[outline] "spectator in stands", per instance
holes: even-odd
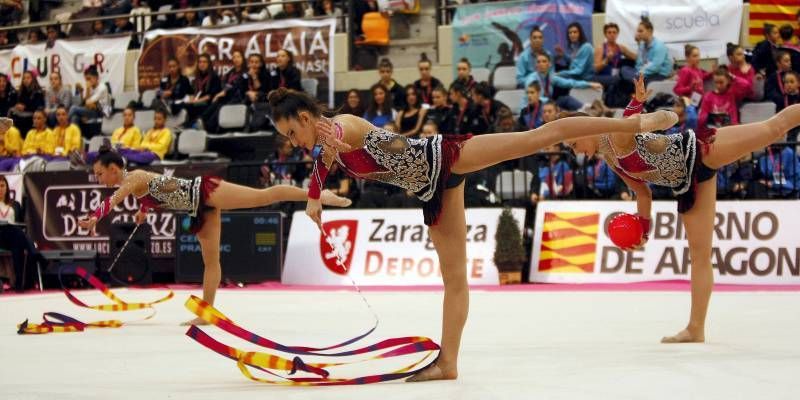
[[[678,78],[674,89],[674,93],[680,96],[686,97],[691,99],[693,105],[699,105],[704,93],[704,82],[712,77],[713,74],[700,68],[700,53],[699,48],[690,44],[686,44],[684,50],[687,64],[678,71]]]
[[[198,56],[197,63],[194,74],[194,79],[192,83],[193,95],[186,101],[185,106],[187,113],[187,117],[183,127],[191,127],[200,116],[208,109],[212,99],[222,90],[222,83],[217,73],[213,70],[211,60],[209,55],[204,53]]]
[[[197,27],[201,26],[202,22],[199,18],[197,12],[192,10],[187,10],[183,15],[177,18],[176,23],[176,27],[178,28],[193,27]]]
[[[117,147],[129,149],[134,149],[138,148],[142,140],[142,135],[140,129],[134,125],[135,121],[135,111],[134,107],[129,105],[123,111],[123,126],[114,130],[111,137],[111,144]]]
[[[44,92],[38,82],[38,73],[29,70],[23,72],[21,82],[17,92],[17,101],[14,107],[10,109],[8,115],[13,119],[16,126],[22,131],[30,129],[32,121],[32,117],[35,110],[43,108],[45,105]]]
[[[438,133],[438,129],[437,125],[433,120],[429,119],[428,119],[423,126],[422,131],[420,135],[420,138],[425,138],[434,136]]]
[[[276,62],[276,68],[271,71],[271,89],[276,89],[282,87],[302,91],[301,78],[301,71],[295,66],[294,59],[294,54],[290,51],[285,49],[281,49],[277,51]]]
[[[5,31],[0,31],[0,48],[12,47],[18,43],[18,39],[15,31],[3,30]]]
[[[664,133],[668,134],[672,134],[684,132],[689,129],[697,131],[698,115],[697,108],[691,104],[687,105],[688,99],[681,98],[669,93],[659,93],[646,103],[645,108],[647,112],[654,112],[660,110],[671,110],[678,115],[679,121],[671,128]]]
[[[420,134],[423,123],[426,119],[427,109],[423,108],[420,102],[420,96],[415,86],[408,84],[405,88],[405,106],[397,115],[395,122],[398,127],[398,133],[404,136],[416,138]]]
[[[624,54],[621,44],[617,43],[619,32],[619,26],[613,22],[604,25],[603,29],[606,40],[601,47],[596,48],[594,52],[594,80],[601,83],[605,87],[609,87],[619,75],[622,64]],[[625,49],[629,53],[633,53],[629,50]]]
[[[336,18],[336,32],[342,32],[344,28],[344,24],[340,20],[343,13],[341,8],[335,6],[333,0],[322,0],[321,2],[317,0],[317,5],[315,8],[315,16],[323,16]]]
[[[474,103],[463,85],[456,83],[450,87],[449,94],[452,105],[451,112],[451,118],[453,122],[452,132],[449,133],[460,135],[470,134],[477,135],[488,133],[490,126],[487,120],[483,116],[481,108]]]
[[[542,113],[542,102],[540,98],[540,87],[538,82],[534,81],[529,84],[527,88],[527,106],[521,110],[518,120],[519,125],[523,127],[527,130],[531,130],[537,128],[543,124]]]
[[[298,162],[305,160],[311,161],[311,157],[306,154],[302,148],[292,146],[291,142],[287,137],[280,135],[276,135],[276,151],[268,160],[272,185],[281,184],[285,184],[296,185],[304,180],[307,175],[307,170],[306,165]]]
[[[567,38],[568,47],[566,52],[557,44],[555,49],[557,63],[564,65],[566,69],[558,72],[558,76],[579,80],[592,80],[594,75],[593,56],[594,50],[591,44],[588,40],[581,25],[577,21],[568,25]]]
[[[559,106],[553,101],[543,103],[545,104],[542,107],[542,119],[543,123],[547,123],[553,121],[557,119],[558,115],[561,111]]]
[[[18,95],[17,92],[10,83],[7,75],[0,73],[0,117],[7,116],[9,112],[17,103],[17,99]]]
[[[498,110],[495,121],[491,128],[491,132],[496,133],[516,132],[524,130],[517,122],[516,119],[511,110],[506,107]]]
[[[244,54],[239,50],[232,51],[232,62],[233,66],[224,76],[222,80],[222,90],[217,93],[213,98],[210,105],[202,115],[202,120],[206,131],[213,132],[219,132],[219,114],[220,110],[224,105],[231,104],[241,104],[245,102],[246,92],[249,85],[249,77],[247,73],[247,68],[245,64]]]
[[[266,99],[267,94],[271,90],[270,85],[271,81],[262,55],[255,53],[248,56],[248,86],[246,94],[250,117],[249,122],[249,127],[250,131],[260,131],[268,129],[270,125],[270,121],[267,117],[269,109]]]
[[[697,133],[698,139],[704,140],[708,138],[709,130],[705,128],[717,128],[730,125],[739,125],[739,119],[738,106],[746,93],[747,83],[744,79],[731,75],[726,66],[719,66],[714,73],[714,90],[704,96],[699,115],[698,126],[699,130]]]
[[[784,95],[783,81],[785,73],[792,71],[792,66],[791,55],[785,50],[780,50],[776,52],[775,63],[776,67],[774,71],[766,76],[764,88],[765,98],[768,100],[779,97]]]
[[[794,29],[791,24],[783,24],[779,29],[779,34],[781,38],[781,47],[795,50],[800,52],[800,47],[796,43],[796,39],[794,36]]]
[[[0,225],[0,247],[10,251],[14,268],[16,280],[14,284],[15,291],[20,292],[33,287],[37,269],[36,263],[43,263],[47,262],[36,249],[32,241],[20,227],[8,224],[24,222],[20,204],[11,198],[9,183],[5,176],[0,175],[0,218],[5,224]]]
[[[472,99],[477,108],[481,113],[481,115],[486,121],[489,126],[494,126],[497,120],[497,116],[500,109],[510,109],[507,105],[493,98],[493,88],[486,82],[481,82],[474,86],[471,92]],[[466,87],[462,83],[462,87]]]
[[[103,9],[103,15],[126,15],[130,13],[133,7],[132,0],[104,0]]]
[[[637,35],[640,39],[638,53],[634,54],[628,50],[621,48],[626,57],[632,59],[636,60],[636,68],[624,67],[621,70],[622,79],[632,81],[639,73],[643,74],[646,83],[663,80],[667,79],[673,72],[673,63],[669,55],[666,45],[660,40],[654,37],[654,28],[648,17],[642,17],[641,21],[638,26]]]
[[[62,37],[62,33],[58,24],[49,25],[46,29],[46,42],[45,49],[49,49],[53,47],[56,41],[57,40]]]
[[[791,105],[800,103],[800,80],[798,77],[799,74],[793,71],[789,71],[784,74],[783,87],[783,95],[781,96],[779,91],[773,92],[773,97],[771,99],[776,105],[776,111],[780,111]],[[797,140],[798,133],[800,133],[800,126],[788,132],[787,136],[787,140],[793,142]]]
[[[388,122],[394,121],[396,119],[397,113],[392,107],[392,97],[390,92],[381,83],[376,83],[371,87],[370,92],[372,94],[372,98],[363,117],[377,127],[382,127]]]
[[[70,110],[69,115],[72,122],[79,125],[84,120],[98,119],[104,116],[106,117],[110,116],[112,110],[111,103],[111,96],[109,91],[108,84],[100,82],[98,71],[96,66],[90,66],[84,72],[86,87],[76,84],[76,91],[80,96],[79,105],[73,105]]]
[[[457,77],[453,83],[458,82],[469,90],[471,91],[477,83],[471,74],[471,64],[467,58],[461,58],[457,64]]]
[[[172,134],[169,128],[165,127],[166,118],[167,116],[165,110],[156,110],[154,116],[154,126],[144,136],[140,144],[133,150],[121,150],[120,154],[130,161],[142,165],[148,165],[157,160],[163,160],[170,148],[172,141]]]
[[[209,27],[227,25],[234,24],[238,24],[238,20],[233,10],[229,8],[227,9],[218,9],[209,13],[202,21],[201,26],[211,26]],[[222,6],[224,5],[223,1],[218,0],[215,4],[218,6]]]
[[[557,145],[553,145],[542,150],[546,155],[547,163],[540,165],[536,175],[539,178],[533,180],[531,186],[531,192],[538,195],[536,200],[551,199],[562,199],[568,197],[572,192],[574,187],[573,182],[573,173],[568,163],[564,160],[561,150]]]
[[[453,132],[453,127],[454,123],[450,105],[448,103],[448,92],[443,86],[439,86],[434,89],[432,96],[433,104],[427,111],[426,118],[436,124],[438,133],[448,134]]]
[[[22,0],[0,0],[0,26],[7,26],[18,25],[21,21],[24,9],[24,5]]]
[[[750,91],[744,96],[749,99],[754,99],[755,96],[753,87],[756,76],[754,67],[746,61],[744,49],[739,45],[728,43],[726,52],[729,62],[728,66],[731,73],[735,76],[741,77],[750,84]],[[763,75],[758,78],[763,80]]]
[[[4,132],[0,132],[0,171],[9,171],[14,164],[7,164],[15,158],[20,157],[22,151],[23,141],[20,132],[16,127],[12,125]]]
[[[91,33],[87,36],[94,37],[98,37],[103,36],[106,34],[106,30],[104,21],[100,20],[97,20],[91,23]]]
[[[765,154],[758,159],[758,167],[761,179],[757,182],[762,190],[766,189],[766,193],[769,198],[797,198],[796,188],[798,183],[798,171],[800,164],[794,150],[790,147],[776,148],[773,146],[768,146]]]
[[[33,114],[33,126],[28,132],[23,143],[22,156],[35,155],[47,155],[49,149],[48,142],[48,138],[52,137],[52,132],[47,128],[46,121],[46,116],[43,109],[37,109]]]
[[[536,73],[537,55],[542,54],[547,54],[552,60],[552,54],[544,48],[544,36],[539,26],[533,26],[529,35],[529,47],[522,52],[516,62],[516,73],[517,87],[520,88],[526,87],[531,75]]]
[[[361,96],[360,92],[356,89],[350,89],[347,93],[345,103],[339,111],[339,114],[348,114],[355,115],[361,117],[365,114],[365,110]]]
[[[392,78],[393,70],[393,65],[389,59],[385,58],[380,61],[378,68],[380,79],[378,83],[383,84],[391,94],[393,101],[393,108],[396,110],[402,110],[406,105],[405,101],[406,95],[404,88]]]
[[[47,138],[47,146],[46,153],[55,157],[67,157],[73,151],[80,151],[84,148],[80,129],[74,124],[70,122],[67,108],[63,105],[59,105],[56,111],[57,125],[51,131],[51,136]]]
[[[283,3],[283,10],[275,15],[273,19],[282,19],[299,18],[303,18],[304,12],[301,4],[297,3]]]
[[[774,73],[776,69],[775,59],[778,48],[778,43],[780,36],[779,31],[777,26],[770,24],[764,24],[764,33],[765,39],[758,43],[753,50],[752,64],[756,71],[764,76],[768,76]]]
[[[418,69],[420,74],[420,78],[414,82],[414,86],[419,90],[422,100],[422,104],[431,105],[433,89],[443,84],[438,79],[432,76],[432,64],[425,54],[423,53],[418,65]]]
[[[133,33],[135,29],[133,25],[129,19],[130,18],[126,16],[124,17],[115,18],[111,27],[107,31],[108,34],[118,34]],[[132,34],[130,43],[128,48],[139,48],[138,36]]]
[[[758,179],[758,175],[759,171],[755,168],[751,153],[736,162],[728,165],[717,171],[717,182],[718,198],[725,199],[744,199],[753,196],[759,189],[755,184]]]
[[[583,168],[586,181],[587,194],[592,198],[603,199],[618,199],[621,191],[619,180],[617,176],[605,161],[598,157],[594,156],[586,162]]]
[[[260,0],[261,5],[249,6],[242,10],[241,15],[243,22],[250,21],[262,21],[267,20],[270,16],[269,11],[267,7],[268,1],[266,0]]]
[[[597,90],[602,90],[602,86],[600,83],[577,80],[562,77],[554,73],[551,68],[551,60],[549,56],[545,54],[539,54],[537,57],[537,71],[529,76],[526,86],[533,82],[537,82],[542,90],[541,99],[543,102],[547,102],[554,97],[554,90],[556,87],[568,90],[574,88],[591,88]],[[580,101],[568,95],[563,95],[555,99],[561,109],[574,111],[584,106]]]
[[[186,97],[192,95],[192,87],[188,78],[183,75],[179,61],[176,58],[170,57],[167,63],[167,73],[161,79],[158,91],[154,100],[154,104],[146,105],[152,108],[164,108],[174,115],[178,114],[183,107]]]
[[[45,96],[45,110],[48,116],[48,126],[55,126],[57,122],[56,119],[56,111],[59,106],[64,106],[68,111],[73,104],[73,94],[72,89],[63,84],[60,72],[56,71],[51,71],[49,77],[50,87]]]

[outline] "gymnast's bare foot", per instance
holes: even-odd
[[[193,325],[198,326],[209,325],[209,323],[199,317],[192,320],[181,323],[181,326],[189,326]]]
[[[453,380],[457,379],[458,375],[457,369],[455,367],[451,368],[440,367],[439,362],[433,364],[416,374],[407,379],[406,382],[421,382],[435,380]]]
[[[704,335],[702,331],[692,333],[689,329],[684,329],[675,335],[671,336],[667,336],[662,338],[661,343],[673,344],[674,343],[704,343]]]

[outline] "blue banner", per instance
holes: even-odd
[[[453,23],[453,29],[455,48],[453,55],[453,68],[461,58],[468,58],[474,68],[485,68],[492,71],[499,66],[513,65],[522,52],[529,48],[529,38],[532,27],[538,26],[544,35],[544,48],[554,54],[555,45],[559,44],[562,48],[567,49],[567,26],[574,21],[580,23],[590,43],[592,33],[591,18],[593,10],[593,0],[532,0],[523,2],[458,6]]]

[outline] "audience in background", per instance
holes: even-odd
[[[406,93],[403,87],[393,79],[392,75],[393,73],[393,65],[389,59],[383,58],[378,65],[378,70],[380,78],[378,83],[382,84],[390,92],[392,96],[393,103],[392,107],[396,110],[402,110],[406,105]]]
[[[156,94],[155,104],[151,105],[152,108],[161,108],[165,109],[172,114],[178,114],[183,107],[187,97],[192,94],[192,87],[188,78],[183,75],[179,61],[175,58],[169,58],[167,65],[167,72],[160,82],[159,88]]]
[[[433,104],[427,111],[426,118],[437,126],[437,133],[448,134],[453,133],[453,117],[451,112],[451,108],[448,102],[448,92],[443,86],[439,86],[433,90],[432,96]]]
[[[539,83],[534,81],[528,85],[526,91],[527,95],[526,96],[528,102],[525,108],[522,109],[518,120],[519,125],[523,127],[527,130],[531,130],[537,128],[543,124],[542,113],[543,110],[542,103],[540,96],[540,88]]]
[[[371,87],[370,91],[372,98],[363,117],[377,127],[382,127],[388,122],[394,121],[397,116],[397,112],[392,107],[392,96],[383,84],[377,83]]]
[[[561,65],[566,69],[559,71],[558,75],[564,77],[579,80],[583,80],[587,81],[593,79],[594,74],[593,55],[594,51],[593,47],[587,38],[581,25],[577,21],[568,25],[567,32],[567,41],[568,45],[566,51],[559,46],[555,47],[557,63]]]
[[[437,87],[442,86],[442,83],[436,78],[432,76],[432,63],[427,58],[423,52],[423,57],[418,63],[418,69],[420,74],[420,78],[414,82],[414,85],[421,94],[422,104],[428,105],[432,104],[432,98],[433,90]]]
[[[405,88],[405,106],[397,115],[395,122],[398,128],[397,132],[404,136],[416,138],[420,133],[427,113],[427,109],[423,108],[420,102],[420,96],[415,86],[408,84]]]
[[[351,89],[347,92],[345,101],[343,106],[339,111],[340,114],[348,114],[355,115],[361,117],[365,114],[365,110],[361,96],[360,92],[356,89]]]
[[[10,110],[8,116],[14,120],[21,132],[24,132],[30,128],[32,123],[32,118],[34,111],[45,107],[45,99],[44,92],[38,81],[38,73],[29,70],[23,72],[21,82],[17,92],[17,97],[16,104]]]
[[[276,62],[276,68],[272,69],[270,73],[270,88],[274,89],[279,88],[287,88],[302,91],[301,78],[301,72],[294,64],[294,54],[290,51],[285,49],[281,49],[277,51]]]
[[[688,44],[685,47],[684,52],[686,59],[686,65],[679,70],[676,84],[674,89],[674,93],[691,99],[693,105],[699,105],[702,98],[705,92],[704,87],[705,81],[709,80],[712,76],[712,72],[706,71],[700,68],[700,50],[695,46]],[[750,88],[745,91],[749,93]]]
[[[662,41],[654,37],[654,28],[648,17],[643,17],[637,28],[637,36],[639,44],[638,51],[636,54],[629,53],[629,49],[621,48],[626,57],[632,59],[636,59],[636,64],[635,69],[627,66],[622,68],[621,73],[624,80],[631,81],[641,72],[644,76],[646,84],[653,81],[659,81],[667,79],[672,73],[673,69],[673,63],[666,46]]]
[[[55,157],[67,157],[72,151],[83,151],[83,140],[79,127],[70,121],[67,108],[63,105],[58,105],[56,112],[57,125],[51,131],[51,135],[47,140],[47,146],[46,153]]]
[[[472,71],[470,61],[466,58],[462,58],[457,62],[456,69],[457,73],[455,81],[453,83],[457,82],[471,91],[477,83],[471,74]]]
[[[222,89],[222,82],[219,76],[213,69],[211,60],[209,55],[204,53],[198,56],[197,62],[192,83],[192,94],[185,103],[185,107],[187,111],[187,116],[184,125],[187,128],[192,127],[197,120],[206,110],[211,102]]]
[[[714,90],[704,96],[699,115],[698,124],[699,131],[698,138],[707,140],[709,132],[708,128],[716,128],[724,126],[739,124],[739,114],[738,110],[739,104],[743,99],[748,87],[747,83],[744,79],[731,75],[726,66],[719,66],[714,73]]]
[[[544,36],[539,26],[533,26],[529,35],[529,46],[521,53],[516,62],[516,72],[517,88],[524,88],[530,80],[530,76],[537,72],[537,56],[541,54],[547,54],[552,61],[552,53],[544,48]]]
[[[755,96],[753,87],[756,77],[756,72],[754,67],[746,61],[744,49],[739,45],[728,43],[726,46],[726,52],[729,63],[728,67],[732,75],[745,79],[744,80],[749,83],[750,89],[745,96],[748,99],[754,99]],[[758,78],[763,80],[763,75]]]

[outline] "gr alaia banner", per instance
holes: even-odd
[[[86,68],[93,65],[97,67],[101,82],[107,82],[111,85],[112,93],[118,94],[123,92],[125,79],[125,59],[131,36],[126,36],[97,38],[82,40],[68,40],[62,39],[56,40],[53,47],[47,49],[44,43],[32,45],[18,45],[12,49],[0,51],[0,72],[9,75],[14,86],[18,87],[25,71],[37,71],[39,84],[45,89],[49,89],[49,75],[55,70],[61,74],[63,83],[69,87],[74,88],[76,83],[86,86],[83,74]]]
[[[395,286],[414,285],[442,285],[439,261],[427,228],[423,223],[421,210],[412,209],[392,210],[328,210],[323,211],[323,226],[326,236],[322,235],[314,222],[303,212],[298,212],[293,216],[286,258],[281,281],[286,284],[329,285],[351,285],[350,277],[359,285],[391,285]],[[502,209],[466,209],[467,235],[467,264],[458,268],[466,268],[468,282],[472,285],[499,285],[499,275],[493,260],[495,245],[495,234]],[[522,227],[524,209],[513,209],[512,213]]]
[[[274,70],[278,50],[285,49],[293,53],[295,65],[301,72],[303,78],[318,80],[318,94],[323,96],[327,94],[329,105],[333,106],[334,81],[333,68],[334,64],[333,37],[336,22],[333,18],[317,20],[273,20],[264,22],[233,25],[216,28],[207,27],[170,30],[154,30],[146,33],[138,63],[138,89],[141,93],[146,90],[158,88],[160,80],[167,68],[167,63],[170,58],[176,58],[187,75],[192,75],[199,54],[208,53],[215,69],[221,76],[232,68],[232,55],[234,50],[240,50],[246,58],[252,54],[262,54],[269,70]]]
[[[544,48],[553,49],[557,43],[563,48],[567,49],[567,26],[574,21],[581,25],[588,40],[592,42],[592,30],[591,19],[594,3],[590,0],[533,0],[528,1],[465,5],[459,6],[456,11],[453,23],[454,67],[461,58],[468,58],[473,68],[485,68],[492,71],[499,66],[513,66],[520,54],[528,48],[531,29],[537,25],[542,31],[545,39]]]
[[[540,203],[537,208],[530,274],[531,282],[564,283],[608,283],[683,280],[690,280],[691,257],[685,230],[675,202],[659,201],[653,203],[650,239],[642,250],[624,251],[616,247],[608,237],[606,228],[611,218],[621,212],[636,213],[636,203],[619,201],[558,201]],[[713,247],[711,260],[716,282],[731,284],[800,284],[800,242],[796,229],[800,221],[800,201],[719,201],[713,228]]]
[[[666,0],[606,0],[606,22],[616,22],[620,27],[619,42],[635,51],[636,47],[635,35],[642,16],[648,16],[654,27],[654,37],[666,43],[672,57],[679,60],[685,59],[684,45],[691,44],[698,47],[703,58],[717,58],[726,54],[726,43],[739,43],[742,20],[743,2],[736,0]]]

